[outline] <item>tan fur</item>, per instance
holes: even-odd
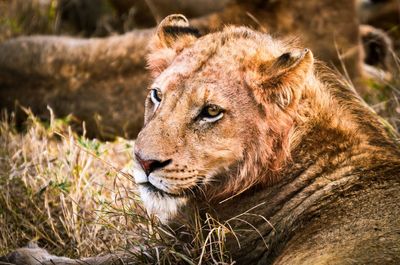
[[[220,47],[225,44],[214,42],[214,36],[205,39],[207,43],[201,47],[200,55],[189,62],[189,66],[181,74],[174,70],[168,73],[170,77],[159,76],[160,82],[156,82],[156,87],[167,79],[170,84],[164,90],[170,93],[183,93],[180,80],[185,77],[190,77],[190,71],[204,67],[209,79],[219,79],[221,72],[210,70],[205,65],[210,56],[214,56],[218,49],[224,49],[233,56],[238,58],[245,53],[245,48],[234,48],[229,41],[236,39],[246,42],[246,38],[256,37],[260,48],[251,43],[252,54],[246,58],[242,58],[243,64],[237,69],[224,66],[227,71],[232,71],[233,76],[243,76],[243,85],[254,92],[254,103],[259,104],[262,112],[270,113],[267,121],[254,126],[254,133],[261,135],[270,134],[269,139],[257,139],[254,143],[239,145],[233,149],[233,139],[220,139],[204,154],[200,156],[192,154],[189,160],[182,154],[176,153],[178,157],[172,160],[186,163],[176,164],[169,170],[175,179],[170,181],[168,176],[163,173],[168,185],[179,185],[181,174],[185,184],[182,186],[187,189],[191,187],[188,179],[195,183],[199,177],[205,177],[205,182],[213,181],[213,175],[220,172],[222,167],[228,167],[239,161],[243,160],[245,163],[238,168],[237,177],[230,180],[223,192],[219,189],[218,197],[232,195],[259,183],[271,184],[275,177],[273,173],[265,174],[254,169],[262,167],[255,165],[260,164],[274,172],[282,167],[289,155],[288,144],[288,135],[293,124],[292,109],[297,105],[300,95],[296,88],[304,83],[304,77],[311,69],[313,58],[310,51],[291,51],[289,65],[279,65],[271,58],[271,54],[263,51],[261,44],[265,39],[244,28],[240,29],[230,30],[226,28],[226,47]],[[136,151],[146,150],[143,155],[149,159],[165,160],[179,148],[186,149],[187,145],[177,146],[172,142],[176,139],[181,139],[185,142],[192,137],[192,133],[183,127],[178,131],[168,123],[164,124],[154,122],[150,125],[146,124],[141,134],[145,134],[149,132],[156,137],[155,132],[159,132],[163,135],[169,134],[171,147],[164,146],[161,152],[157,146],[153,146],[158,152],[151,151],[153,138],[139,136],[136,145]],[[149,64],[155,77],[166,67],[165,62],[176,58],[169,58],[163,61],[156,57],[167,53],[164,47],[156,50],[149,56]],[[173,54],[179,54],[183,44],[189,46],[195,41],[184,36],[175,46],[171,46],[169,56]],[[269,38],[269,44],[277,47],[271,52],[274,57],[289,51],[285,43],[278,44]],[[196,98],[205,98],[209,92],[205,87],[192,96]],[[158,33],[153,47],[161,47],[159,35]],[[179,124],[179,120],[184,118],[178,114],[174,123]],[[194,165],[198,165],[194,169],[194,174],[190,174],[190,167]],[[170,192],[177,193],[182,191],[174,187]],[[201,165],[204,157],[208,158],[207,164]],[[176,105],[176,99],[165,104]],[[234,132],[233,137],[241,137],[240,133]],[[226,101],[221,94],[217,100]],[[164,105],[169,110],[165,115],[169,115],[171,109]],[[240,149],[247,149],[248,152],[239,151]],[[259,175],[265,175],[265,181]],[[189,170],[182,169],[189,165]],[[162,31],[162,23],[158,31]],[[201,153],[204,148],[199,146]],[[149,110],[147,116],[152,115]],[[193,141],[192,145],[199,145]],[[243,99],[248,102],[252,99]],[[189,106],[185,105],[181,107],[187,108]],[[265,75],[266,71],[271,75]],[[221,91],[227,88],[221,87]],[[258,148],[262,145],[266,148]],[[258,152],[257,156],[252,152]],[[247,153],[252,157],[247,157]]]
[[[321,264],[341,264],[351,261],[375,262],[379,247],[374,240],[380,239],[378,233],[371,232],[372,227],[377,227],[389,236],[385,239],[393,245],[380,257],[393,261],[397,260],[399,236],[395,234],[400,225],[397,218],[380,218],[380,214],[391,212],[398,216],[400,210],[394,198],[399,195],[400,152],[398,144],[381,122],[348,84],[320,63],[314,61],[312,53],[289,42],[280,41],[243,27],[227,27],[223,31],[204,36],[200,40],[178,41],[180,49],[170,46],[176,55],[162,72],[156,72],[152,88],[159,88],[163,94],[162,102],[156,109],[148,99],[146,107],[145,125],[138,137],[135,148],[136,152],[148,159],[163,161],[172,158],[172,163],[150,175],[149,180],[157,185],[157,180],[165,184],[162,190],[191,199],[193,203],[203,205],[202,200],[208,201],[214,213],[222,220],[227,220],[261,203],[268,205],[254,211],[269,220],[274,229],[252,216],[244,219],[255,226],[263,236],[269,248],[265,248],[257,232],[244,233],[239,251],[233,242],[228,244],[240,264]],[[205,127],[199,124],[194,113],[211,102],[227,110],[222,119]],[[375,198],[388,196],[393,199],[377,202]],[[236,228],[246,229],[242,224],[235,224]],[[379,208],[366,209],[372,204]]]

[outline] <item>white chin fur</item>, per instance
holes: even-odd
[[[146,209],[149,214],[154,214],[159,218],[162,223],[166,223],[173,218],[177,213],[180,207],[186,204],[187,199],[182,197],[173,197],[166,195],[161,195],[154,192],[150,191],[145,187],[139,185],[140,196]],[[136,180],[136,175],[135,178]]]

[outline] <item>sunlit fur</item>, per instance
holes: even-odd
[[[135,149],[143,158],[162,161],[172,159],[172,163],[166,167],[153,172],[149,177],[151,184],[170,193],[186,196],[196,195],[201,196],[205,195],[208,200],[223,199],[241,192],[256,184],[268,185],[276,181],[277,172],[290,157],[289,143],[293,125],[293,111],[301,94],[296,89],[303,84],[312,68],[313,60],[311,52],[301,50],[288,43],[272,39],[269,35],[256,33],[246,28],[227,27],[224,31],[206,36],[198,40],[192,37],[179,38],[173,46],[163,43],[163,36],[156,36],[152,44],[153,49],[148,58],[148,65],[155,78],[150,88],[159,88],[163,94],[163,99],[157,110],[149,98],[146,102],[145,124],[137,140]],[[205,123],[197,120],[196,116],[205,105],[210,103],[218,105],[226,111],[223,118],[215,122]],[[295,60],[287,65],[281,66],[274,64],[279,56],[288,52]],[[145,201],[148,201],[151,193],[143,193]],[[178,199],[168,198],[168,205]],[[155,201],[160,201],[160,197],[154,196]],[[168,211],[174,207],[163,208]]]

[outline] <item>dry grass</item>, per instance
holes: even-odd
[[[231,260],[224,246],[225,237],[232,232],[228,223],[221,224],[209,216],[204,222],[195,217],[195,222],[182,228],[180,234],[176,234],[170,228],[161,225],[153,218],[147,215],[141,205],[129,172],[133,142],[119,138],[113,142],[101,142],[76,135],[69,129],[65,120],[52,120],[48,126],[43,124],[30,114],[24,134],[17,131],[8,117],[4,114],[0,127],[0,256],[33,240],[54,254],[75,257],[91,256],[126,249],[131,251],[138,263],[149,264],[175,264],[179,263],[192,264],[230,264]],[[186,239],[182,241],[182,234]]]
[[[375,95],[375,100],[369,101],[367,100],[375,111],[392,125],[395,130],[400,133],[400,59],[396,51],[392,51],[392,66],[390,70],[390,74],[392,78],[390,81],[383,81],[379,83],[375,81],[371,80],[367,81],[369,86],[371,90]]]
[[[115,169],[102,161],[112,161],[116,168],[123,169],[129,165],[132,142],[119,139],[113,143],[101,143],[95,140],[89,140],[72,133],[62,121],[53,120],[47,129],[31,115],[26,133],[18,134],[10,123],[0,122],[0,166],[1,170],[0,187],[0,227],[5,228],[0,230],[0,252],[5,252],[33,239],[37,239],[44,246],[61,255],[67,245],[71,255],[76,256],[97,253],[123,245],[133,236],[129,232],[135,229],[134,218],[128,218],[118,212],[141,212],[136,203],[138,199],[134,192],[134,185]]]

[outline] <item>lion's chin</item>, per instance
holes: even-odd
[[[186,204],[188,199],[185,197],[171,196],[167,194],[161,194],[150,189],[144,185],[139,185],[140,196],[146,209],[149,214],[154,214],[159,218],[162,223],[167,223],[176,216],[180,208]]]

